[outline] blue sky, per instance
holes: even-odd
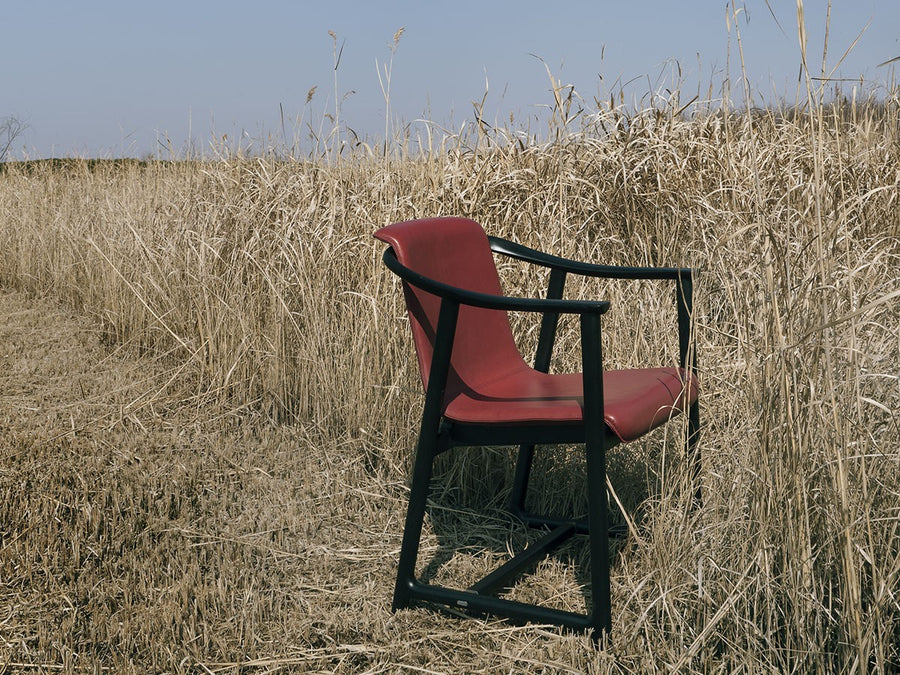
[[[103,157],[152,155],[168,144],[179,153],[190,145],[207,153],[214,136],[260,143],[267,137],[282,141],[281,110],[286,117],[288,137],[298,116],[315,127],[335,106],[332,30],[343,49],[336,79],[341,122],[371,140],[385,131],[385,104],[375,66],[390,61],[392,37],[401,26],[405,28],[394,55],[390,95],[391,117],[416,125],[423,116],[454,130],[473,117],[472,101],[481,101],[488,81],[485,118],[535,125],[552,101],[545,64],[562,83],[572,85],[590,107],[625,83],[629,102],[672,87],[680,67],[683,101],[699,92],[704,99],[712,81],[714,97],[720,96],[729,51],[725,0],[546,2],[492,2],[488,0],[331,2],[159,0],[155,2],[23,0],[3,3],[0,34],[0,119],[12,114],[29,125],[15,146],[15,157],[82,156]],[[878,68],[878,64],[900,55],[900,2],[896,0],[833,0],[827,60],[832,67],[868,23],[869,27],[834,76],[859,79],[876,91],[900,70],[900,62]],[[774,18],[764,0],[738,2],[746,68],[758,103],[777,94],[794,101],[800,61],[795,0],[770,0]],[[804,1],[811,64],[819,71],[824,41],[826,0]],[[731,76],[740,74],[736,37],[731,27]],[[734,87],[732,99],[742,103],[741,91]],[[311,103],[306,105],[307,92],[316,87]]]

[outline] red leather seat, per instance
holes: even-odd
[[[583,420],[582,374],[548,375],[526,367],[493,381],[480,383],[476,390],[457,381],[445,400],[444,416],[459,422],[481,424],[577,423]],[[604,406],[604,421],[622,442],[634,440],[667,421],[671,416],[697,400],[698,389],[695,375],[689,378],[690,384],[686,386],[682,369],[674,368],[655,368],[651,369],[605,371],[603,376]]]

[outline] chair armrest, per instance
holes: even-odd
[[[679,365],[684,368],[691,364],[696,365],[696,349],[690,340],[693,309],[693,279],[700,269],[687,268],[610,266],[580,262],[544,253],[498,237],[489,236],[490,247],[494,252],[551,269],[551,294],[556,287],[556,292],[560,297],[566,272],[584,276],[615,279],[652,279],[672,280],[676,282],[676,295],[679,353]],[[546,317],[542,328],[535,362],[536,368],[546,370],[549,366],[555,327],[555,317]],[[554,286],[554,276],[558,277]]]
[[[634,267],[603,265],[581,262],[545,253],[499,237],[488,236],[492,251],[523,261],[584,276],[619,279],[689,279],[698,271],[692,268],[646,267]]]
[[[406,282],[436,296],[454,301],[461,304],[490,309],[511,311],[564,313],[573,314],[603,314],[609,310],[611,304],[607,301],[594,301],[508,297],[476,292],[442,283],[418,273],[400,263],[392,248],[388,248],[383,255],[384,264]]]

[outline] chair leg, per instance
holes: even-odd
[[[421,536],[434,458],[438,453],[442,438],[440,429],[441,419],[441,402],[444,397],[460,303],[445,298],[441,303],[431,365],[414,465],[410,496],[403,536],[392,608],[395,610],[409,606],[410,591],[415,581],[415,568]]]
[[[528,484],[532,467],[535,445],[521,445],[519,448],[510,502],[510,511],[517,517],[523,517],[525,513],[525,502]]]
[[[702,467],[700,450],[697,446],[700,431],[699,408],[699,402],[695,401],[689,408],[688,419],[688,435],[686,445],[686,449],[685,460],[693,462],[692,471],[692,480],[695,486],[694,502],[696,507],[702,506],[702,492],[701,473]]]
[[[610,567],[608,513],[608,505],[606,485],[605,450],[603,441],[591,443],[590,438],[585,448],[586,452],[588,495],[588,517],[590,556],[590,572],[592,603],[590,615],[595,637],[603,630],[609,632],[611,628],[611,610]]]
[[[408,607],[410,603],[410,589],[415,580],[415,569],[432,473],[433,462],[438,446],[438,438],[429,434],[420,437],[415,459],[409,501],[405,523],[392,606],[393,611]]]
[[[590,623],[595,638],[599,638],[601,631],[611,632],[611,604],[606,477],[607,428],[604,421],[603,406],[602,346],[599,314],[582,314],[581,318],[585,435],[585,444],[588,502],[588,520],[590,555],[591,602]]]

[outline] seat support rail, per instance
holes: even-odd
[[[592,615],[588,615],[514,601],[489,595],[481,595],[468,591],[463,591],[411,581],[408,591],[410,597],[427,602],[432,602],[454,607],[464,611],[485,613],[510,619],[514,621],[544,623],[556,625],[578,630],[582,630],[593,627]]]
[[[548,555],[551,550],[557,547],[577,532],[574,524],[569,523],[560,525],[529,546],[469,588],[470,591],[480,594],[490,594],[509,587],[508,582],[513,579]]]

